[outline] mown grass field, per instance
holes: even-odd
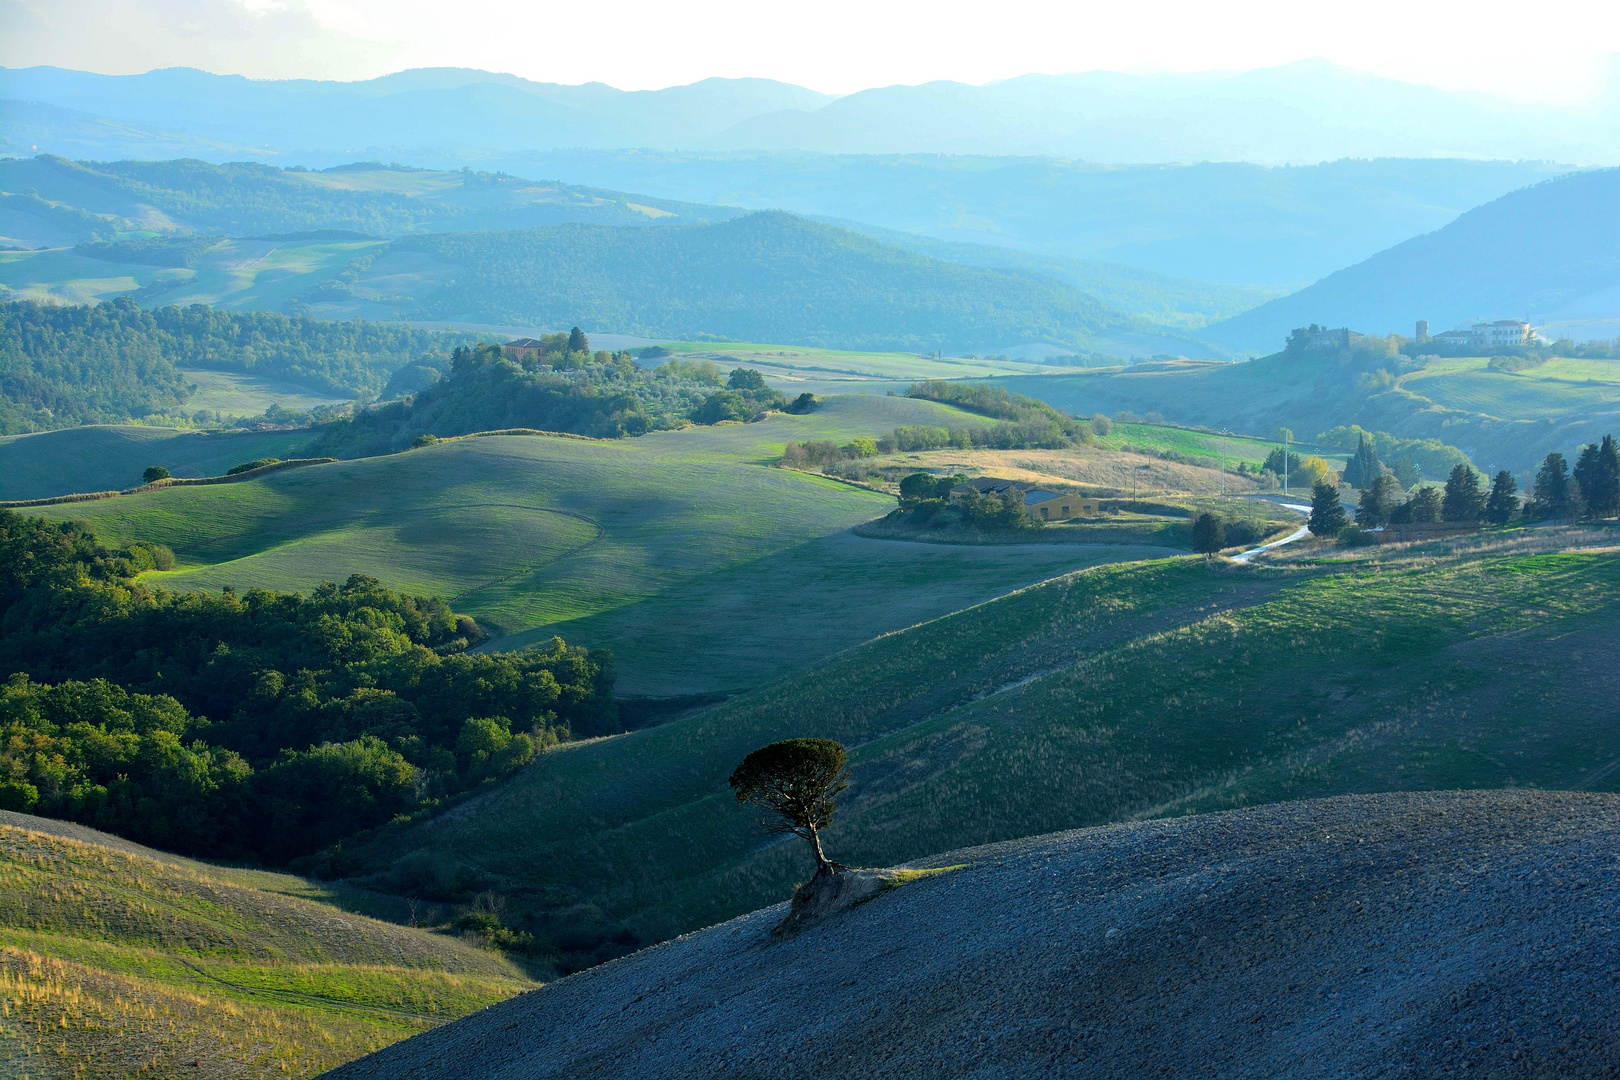
[[[945,357],[935,358],[912,353],[865,352],[753,343],[670,342],[663,346],[673,353],[695,359],[712,359],[724,369],[740,364],[760,370],[785,390],[803,382],[804,388],[817,392],[845,392],[857,388],[853,384],[877,382],[880,390],[926,379],[956,379],[1029,374],[1054,371],[1049,366],[1023,361]]]
[[[808,672],[658,728],[560,749],[455,815],[382,835],[351,858],[379,886],[414,887],[397,867],[435,863],[441,882],[508,882],[514,904],[565,921],[558,907],[592,903],[651,940],[782,899],[809,870],[802,844],[763,839],[725,786],[727,773],[752,748],[785,736],[833,737],[852,747],[853,780],[826,841],[833,856],[852,865],[889,865],[951,848],[1086,825],[1349,792],[1462,787],[1620,788],[1620,731],[1612,722],[1612,701],[1620,686],[1612,626],[1620,610],[1620,568],[1609,551],[1538,552],[1507,547],[1452,556],[1442,550],[1382,551],[1361,561],[1289,570],[1206,565],[1194,558],[1094,567],[845,651]],[[1515,543],[1529,550],[1591,541],[1529,529]]]
[[[357,901],[359,894],[283,874],[225,869],[160,854],[70,824],[0,813],[0,1071],[17,1078],[196,1076],[225,1079],[305,1077],[536,986],[528,974],[505,958],[454,938],[366,917],[332,904]]]
[[[770,467],[787,441],[880,434],[907,423],[975,424],[987,421],[931,402],[880,396],[843,396],[808,416],[775,415],[761,423],[689,429],[615,441],[526,436],[463,438],[397,455],[299,468],[236,484],[163,490],[106,500],[40,508],[47,517],[85,519],[111,540],[143,539],[172,546],[181,566],[148,579],[170,588],[260,587],[305,590],[359,571],[407,592],[440,595],[504,636],[494,648],[514,647],[556,633],[573,642],[613,648],[620,657],[620,693],[654,697],[743,689],[804,666],[836,650],[1075,568],[1142,554],[1125,547],[1045,546],[1032,550],[962,548],[865,540],[837,535],[894,507],[892,498],[832,479]]]
[[[307,431],[205,433],[152,426],[122,425],[118,426],[87,426],[26,435],[0,437],[0,501],[39,499],[66,494],[126,489],[141,484],[143,470],[152,464],[168,468],[175,477],[219,476],[235,465],[265,457],[295,458],[312,434]]]
[[[197,388],[185,403],[185,409],[217,411],[227,416],[260,416],[273,405],[295,411],[306,411],[316,406],[340,404],[350,399],[332,396],[319,390],[279,380],[244,373],[183,369],[184,377]]]

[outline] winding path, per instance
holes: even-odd
[[[1250,549],[1232,557],[1232,563],[1248,564],[1257,554],[1300,540],[1309,533],[1309,525],[1303,525],[1284,538]],[[1279,502],[1278,505],[1303,514],[1309,514],[1311,508],[1305,505]]]

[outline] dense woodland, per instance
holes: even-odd
[[[588,338],[576,328],[571,334],[547,335],[545,351],[515,361],[494,344],[456,348],[448,375],[411,398],[368,409],[327,427],[311,448],[312,453],[357,457],[393,452],[436,439],[484,431],[525,428],[611,438],[639,435],[688,423],[710,424],[728,420],[747,421],[790,404],[781,394],[769,388],[757,371],[739,368],[726,375],[712,362],[672,360],[651,369],[641,367],[630,354],[590,350]]]
[[[79,306],[44,305],[26,301],[0,303],[0,433],[10,434],[95,423],[112,423],[163,417],[184,421],[191,386],[181,368],[218,369],[284,379],[337,394],[375,397],[396,370],[410,363],[443,355],[470,336],[417,330],[402,326],[358,321],[338,323],[266,313],[225,312],[202,305],[146,310],[123,298],[100,304]]]
[[[164,549],[140,545],[110,550],[79,522],[55,523],[0,510],[0,669],[12,675],[0,690],[0,808],[66,818],[173,851],[280,864],[401,816],[430,811],[458,793],[508,774],[557,739],[616,731],[611,656],[565,645],[561,639],[516,653],[486,655],[466,651],[482,635],[472,620],[454,615],[441,599],[402,596],[359,574],[305,596],[253,590],[243,594],[173,593],[136,583],[130,576],[172,560]]]

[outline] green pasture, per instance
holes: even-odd
[[[535,436],[470,437],[390,456],[303,467],[233,484],[175,488],[38,510],[50,518],[86,520],[109,540],[149,540],[173,547],[179,566],[146,579],[168,588],[306,590],[362,572],[409,593],[441,595],[501,636],[491,648],[514,648],[559,633],[568,641],[611,648],[618,654],[622,694],[657,696],[745,689],[871,638],[1079,567],[1142,556],[1141,537],[1080,537],[1092,543],[980,548],[870,540],[841,534],[892,509],[893,498],[828,478],[770,467],[787,442],[875,435],[904,424],[982,424],[988,421],[936,403],[898,397],[845,395],[807,416],[774,415],[759,423],[693,428],[613,441]],[[127,442],[129,429],[84,429]]]
[[[335,397],[321,391],[275,379],[244,373],[190,369],[183,372],[186,379],[197,387],[184,406],[189,411],[201,410],[216,411],[227,416],[259,416],[275,404],[289,410],[306,411],[317,406],[340,404],[349,399]]]
[[[1091,568],[843,651],[810,671],[660,727],[557,750],[460,814],[384,832],[352,857],[351,871],[382,887],[399,887],[402,867],[437,862],[440,880],[499,881],[514,905],[568,925],[562,905],[593,904],[646,938],[660,938],[783,899],[809,866],[797,842],[764,842],[728,792],[724,777],[749,749],[789,735],[836,738],[852,748],[853,783],[826,838],[830,854],[853,865],[888,866],[953,848],[1067,828],[1349,792],[1464,787],[1620,788],[1620,736],[1610,705],[1620,686],[1611,625],[1620,611],[1620,566],[1607,554],[1449,556],[1441,549],[1297,571],[1215,566],[1191,557]]]
[[[978,378],[1052,371],[1050,367],[1029,362],[923,356],[913,353],[864,352],[754,343],[670,342],[663,346],[672,352],[695,359],[712,359],[723,368],[744,364],[775,378],[834,386],[841,383],[873,380],[902,383],[928,379]]]
[[[13,1075],[74,1076],[194,1075],[215,1078],[308,1076],[535,986],[525,971],[501,957],[453,938],[344,912],[321,900],[358,894],[284,875],[219,868],[142,849],[61,823],[8,815],[0,827],[0,1054]]]
[[[144,469],[150,465],[166,466],[175,477],[219,476],[235,465],[265,457],[294,458],[311,437],[310,431],[282,431],[207,433],[154,426],[122,425],[118,426],[87,426],[25,435],[0,437],[0,501],[46,498],[65,494],[123,489],[140,485]]]

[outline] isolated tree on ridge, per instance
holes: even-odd
[[[143,473],[143,483],[150,484],[161,479],[167,479],[171,477],[171,473],[167,468],[153,465],[146,468]]]
[[[1312,508],[1308,526],[1313,535],[1324,538],[1336,536],[1346,525],[1346,516],[1341,504],[1336,484],[1324,481],[1318,481],[1313,484]]]
[[[1484,510],[1485,497],[1479,486],[1479,475],[1471,466],[1459,462],[1453,469],[1446,483],[1442,503],[1442,520],[1449,522],[1460,522],[1477,521]]]
[[[567,347],[570,353],[581,352],[590,353],[590,348],[588,338],[579,327],[575,326],[570,330]]]
[[[1500,470],[1494,478],[1485,506],[1484,518],[1494,524],[1505,525],[1518,510],[1517,484],[1511,473],[1506,470]]]
[[[728,778],[739,804],[752,803],[776,815],[765,824],[768,831],[801,836],[810,846],[820,874],[836,873],[837,867],[824,855],[819,833],[830,825],[836,808],[835,797],[848,787],[847,756],[844,746],[835,741],[816,738],[796,738],[773,743],[751,752]]]

